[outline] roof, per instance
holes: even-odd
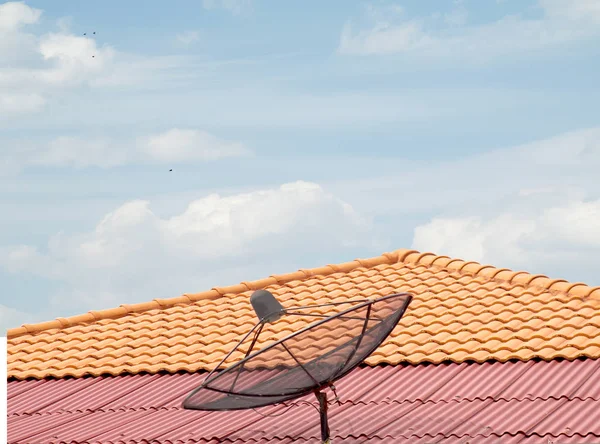
[[[427,365],[405,365],[358,368],[336,384],[341,403],[330,405],[329,416],[333,442],[357,443],[369,438],[369,442],[432,443],[466,442],[475,443],[497,442],[508,443],[575,443],[600,441],[600,360],[578,359],[571,362],[566,360],[540,361],[521,361]],[[90,443],[182,444],[227,442],[240,443],[264,443],[319,442],[319,415],[306,401],[314,402],[314,396],[305,397],[289,403],[260,409],[261,415],[250,410],[235,412],[200,412],[181,409],[181,400],[202,380],[203,374],[161,374],[50,380],[11,381],[8,387],[9,439],[10,444],[40,442],[51,444]]]
[[[233,343],[255,323],[256,318],[248,301],[253,290],[264,288],[274,293],[284,306],[341,301],[351,298],[381,296],[405,291],[415,295],[412,304],[396,329],[366,361],[368,365],[432,362],[496,361],[587,357],[600,358],[600,288],[471,262],[409,250],[399,250],[376,257],[273,276],[260,280],[169,299],[155,299],[151,302],[120,307],[8,330],[8,377],[16,379],[94,375],[109,375],[187,371],[192,372],[212,369],[231,348]],[[294,324],[282,322],[275,325],[280,336],[294,331]]]

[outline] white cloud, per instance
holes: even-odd
[[[39,112],[49,100],[69,90],[85,86],[95,88],[102,88],[118,86],[139,87],[148,86],[164,72],[176,69],[184,63],[183,59],[164,57],[147,58],[119,52],[107,44],[99,45],[95,35],[75,35],[69,30],[70,20],[62,18],[57,21],[58,32],[51,32],[41,35],[35,34],[42,11],[28,6],[21,2],[10,2],[0,5],[0,106],[0,120],[30,112]]]
[[[598,2],[594,0],[540,0],[542,18],[530,19],[519,16],[507,16],[495,22],[479,25],[466,25],[468,14],[460,2],[451,13],[443,16],[444,22],[449,26],[445,27],[439,21],[439,17],[425,17],[416,19],[396,18],[390,15],[385,19],[379,19],[370,27],[357,31],[349,22],[343,28],[338,49],[338,53],[352,55],[371,55],[410,54],[421,57],[471,57],[475,60],[486,59],[505,54],[531,50],[592,38],[600,35],[600,30],[597,25],[600,18]]]
[[[132,161],[131,149],[108,139],[97,139],[61,136],[50,141],[46,144],[41,143],[33,146],[28,150],[20,153],[22,167],[33,165],[56,167],[70,166],[81,168],[91,166],[97,166],[106,168],[125,164]]]
[[[295,256],[369,245],[375,242],[370,222],[354,210],[351,206],[325,191],[317,184],[298,181],[275,188],[228,196],[212,194],[190,202],[184,211],[171,217],[160,217],[152,210],[148,201],[138,200],[127,202],[108,214],[90,232],[68,235],[61,232],[48,241],[47,251],[41,251],[31,246],[15,246],[4,250],[0,256],[0,263],[7,272],[39,276],[59,282],[63,287],[61,292],[53,295],[55,305],[79,303],[83,309],[98,308],[112,304],[147,300],[153,297],[169,297],[185,292],[201,291],[216,284],[216,276],[223,280],[223,270],[239,267],[246,269],[243,278],[251,276],[259,264],[281,260],[281,256]],[[224,284],[233,284],[230,276]]]
[[[535,237],[550,244],[554,244],[569,250],[583,248],[589,248],[600,250],[600,200],[594,201],[582,201],[574,202],[564,206],[550,208],[544,211],[539,218],[538,225],[539,228]]]
[[[15,141],[8,145],[0,155],[0,174],[14,174],[29,166],[63,167],[67,166],[81,168],[93,166],[106,168],[130,164],[158,164],[162,163],[173,164],[188,162],[206,162],[226,158],[248,156],[252,155],[252,151],[240,142],[228,141],[202,130],[174,128],[164,132],[126,141],[115,140],[108,137],[104,138],[61,136],[46,142],[34,142]]]
[[[2,90],[14,93],[15,88],[25,92],[40,94],[52,87],[74,86],[91,81],[94,77],[103,75],[114,61],[115,50],[108,46],[99,48],[94,38],[74,35],[68,32],[67,23],[63,20],[59,21],[60,32],[37,36],[23,29],[23,25],[34,25],[38,23],[42,11],[28,6],[23,3],[9,2],[0,6],[0,55],[12,55],[12,63],[0,64],[0,96],[5,94]]]
[[[13,31],[23,26],[23,25],[34,24],[38,22],[41,16],[42,11],[28,6],[23,2],[8,2],[6,3],[0,4],[0,31],[4,32]]]
[[[43,97],[38,94],[32,93],[26,93],[14,94],[8,93],[6,94],[0,94],[0,118],[3,115],[14,115],[38,112],[42,110],[46,101]]]
[[[587,21],[596,23],[600,23],[600,3],[596,0],[538,0],[541,6],[549,17],[555,18],[559,20],[566,18],[572,21]]]
[[[575,260],[580,264],[590,261],[595,264],[600,251],[600,200],[571,202],[561,206],[534,206],[531,211],[503,212],[491,217],[470,216],[449,218],[437,217],[425,224],[415,228],[412,248],[424,251],[430,251],[455,257],[459,257],[484,263],[499,264],[507,267],[525,269],[567,269],[568,261]]]
[[[44,60],[51,63],[53,67],[40,71],[39,76],[40,80],[52,84],[60,84],[88,82],[96,76],[101,74],[114,62],[115,50],[110,47],[98,48],[95,39],[67,34],[51,34],[41,37],[39,50]]]
[[[21,2],[7,2],[0,5],[0,69],[4,63],[9,64],[29,58],[23,53],[32,53],[36,51],[37,44],[35,36],[29,33],[24,30],[27,26],[37,24],[42,14],[42,10],[31,8]]]
[[[163,162],[202,161],[216,160],[220,158],[246,156],[251,153],[245,146],[238,142],[228,142],[220,139],[204,131],[196,130],[172,129],[164,133],[152,136],[141,143],[142,151],[154,161]]]
[[[182,44],[187,46],[199,40],[199,32],[195,31],[185,31],[187,32],[178,33],[176,36],[177,41]]]
[[[522,161],[527,163],[564,168],[565,167],[580,167],[585,166],[600,165],[600,127],[581,130],[573,131],[543,140],[516,147],[511,150],[511,154],[518,155]]]
[[[339,48],[339,52],[346,54],[366,55],[373,54],[388,54],[413,50],[429,47],[435,43],[435,39],[427,35],[422,29],[422,25],[416,21],[406,21],[402,25],[393,27],[386,23],[380,23],[370,30],[360,32],[354,35],[351,24],[346,24],[343,29]]]
[[[476,216],[456,218],[435,218],[430,222],[415,228],[412,248],[458,257],[480,262],[490,261],[495,264],[504,264],[515,263],[515,259],[525,259],[526,251],[520,243],[535,231],[536,223],[528,218],[507,214],[488,221],[483,221],[481,217]]]
[[[216,9],[220,8],[229,11],[234,14],[238,14],[242,12],[245,8],[249,6],[251,0],[203,0],[203,7],[208,10]]]

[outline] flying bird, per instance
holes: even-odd
[[[174,170],[171,169],[168,171],[172,172]]]

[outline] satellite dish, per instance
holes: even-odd
[[[361,363],[385,340],[401,319],[412,299],[409,293],[399,293],[373,299],[357,299],[340,302],[285,308],[267,290],[258,290],[252,294],[250,301],[258,318],[258,322],[206,377],[200,386],[190,393],[183,402],[183,409],[210,411],[238,410],[262,407],[287,401],[314,392],[319,402],[322,443],[330,443],[327,417],[327,395],[323,390],[328,387],[335,391],[334,382],[347,374]],[[287,334],[279,321],[283,318],[293,319],[290,325],[295,326],[303,320],[307,325]],[[260,336],[261,342],[272,341],[260,349],[254,350]],[[244,353],[242,346],[253,333],[253,337]],[[225,365],[227,359],[241,357],[237,362]],[[307,319],[321,318],[311,323]]]

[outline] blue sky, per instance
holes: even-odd
[[[600,52],[600,6],[596,0],[396,1],[269,2],[254,0],[179,1],[167,7],[163,2],[59,1],[0,2],[0,329],[127,303],[174,296],[302,268],[372,256],[406,247],[600,286],[596,263],[600,248],[600,124],[598,79]]]

